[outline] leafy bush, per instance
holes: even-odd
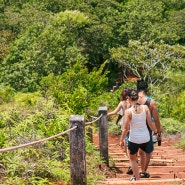
[[[0,138],[0,145],[4,148],[16,145],[27,143],[57,134],[62,132],[68,129],[69,121],[69,116],[66,112],[61,109],[57,107],[53,100],[49,100],[47,101],[42,98],[39,98],[39,95],[29,94],[19,94],[18,98],[16,96],[16,101],[8,106],[0,107],[5,110],[0,113],[1,122],[3,123],[4,127],[0,129],[3,134]],[[68,138],[67,134],[60,137],[47,142],[38,144],[33,147],[30,147],[11,152],[4,153],[0,155],[0,159],[6,168],[6,179],[5,184],[12,180],[18,181],[17,184],[24,184],[24,182],[28,182],[32,183],[31,179],[34,181],[33,184],[38,184],[42,182],[49,183],[53,179],[57,180],[61,179],[70,180],[69,173],[69,154],[66,153],[69,147]],[[63,166],[63,170],[61,170],[61,165]],[[30,102],[26,101],[30,99]],[[33,103],[29,103],[33,101]]]
[[[44,138],[62,132],[68,128],[69,114],[89,114],[96,115],[99,106],[107,106],[109,111],[115,109],[120,100],[120,94],[123,87],[136,87],[136,82],[126,82],[114,92],[105,92],[106,87],[118,77],[118,72],[123,72],[125,76],[131,73],[139,77],[145,77],[150,82],[153,95],[158,104],[159,112],[162,117],[161,121],[165,133],[181,133],[184,129],[185,102],[184,89],[184,65],[185,57],[184,42],[184,1],[180,0],[175,1],[170,0],[162,2],[141,0],[142,1],[115,1],[111,0],[101,1],[97,0],[89,1],[64,1],[50,0],[34,1],[25,0],[17,2],[11,0],[1,1],[0,10],[0,23],[2,39],[0,53],[0,82],[12,85],[6,87],[2,85],[0,89],[0,147],[8,147]],[[5,181],[0,180],[0,184],[47,184],[62,178],[65,184],[70,181],[69,170],[69,149],[68,136],[64,135],[59,138],[25,149],[20,149],[16,151],[0,154],[0,160],[7,168]],[[86,144],[87,156],[88,184],[93,184],[94,180],[102,178],[103,173],[97,167],[101,162],[98,153],[87,138]],[[120,133],[119,127],[115,125],[114,118],[109,118],[109,133]],[[30,93],[16,93],[14,89],[24,92],[34,92],[40,88],[43,97],[40,92]],[[109,69],[112,73],[108,80]]]
[[[15,97],[14,103],[1,105],[0,108],[2,110],[0,114],[1,125],[0,130],[0,146],[3,148],[14,146],[34,141],[60,133],[68,129],[69,125],[69,113],[58,106],[53,99],[45,99],[38,93],[18,93]],[[30,183],[31,184],[51,184],[51,182],[62,180],[65,185],[70,181],[70,171],[69,164],[70,160],[69,153],[69,139],[67,133],[57,138],[27,148],[19,149],[15,151],[3,153],[0,154],[0,161],[6,168],[6,172],[4,180],[1,181],[1,184],[6,184],[8,183],[17,185]],[[102,162],[99,153],[87,137],[86,141],[87,163],[87,179],[89,184],[93,184],[95,180],[103,178],[105,172],[100,170],[98,167]]]
[[[5,86],[1,85],[0,88],[0,104],[7,103],[13,100],[15,94],[15,90],[11,87],[9,86]]]
[[[98,167],[104,162],[101,159],[99,152],[95,147],[93,143],[91,142],[90,138],[86,135],[86,160],[87,176],[87,181],[89,185],[94,185],[94,182],[97,180],[101,180],[105,179],[105,171],[103,171]]]
[[[176,101],[172,108],[172,114],[171,112],[172,117],[180,121],[184,121],[185,123],[185,90],[178,94],[177,98],[176,96]]]
[[[112,110],[116,108],[120,101],[120,97],[122,89],[127,87],[131,88],[136,89],[136,82],[132,81],[131,81],[123,83],[120,87],[119,85],[119,87],[116,91],[112,92],[106,92],[104,91],[101,95],[97,96],[95,97],[97,98],[92,99],[90,106],[91,108],[92,106],[92,110],[96,110],[98,106],[107,106],[109,110]]]
[[[173,134],[182,133],[180,132],[185,131],[185,125],[181,122],[172,118],[163,118],[162,117],[161,122],[163,128],[163,132],[166,134]]]
[[[155,99],[158,105],[159,111],[161,117],[167,118],[171,117],[172,118],[180,121],[183,122],[185,121],[185,116],[184,118],[185,112],[185,87],[185,80],[184,71],[174,70],[176,71],[169,71],[168,74],[168,78],[164,84],[159,87],[155,86],[154,91],[154,93]],[[180,64],[183,65],[183,64],[184,63]]]
[[[23,106],[32,106],[36,105],[36,102],[37,104],[39,97],[41,100],[40,95],[40,93],[39,92],[29,93],[24,93],[18,92],[17,94],[16,92],[14,99],[15,99],[15,103],[20,105]]]
[[[109,132],[110,134],[121,135],[122,131],[121,130],[121,126],[120,125],[116,125],[115,122],[116,121],[112,122],[109,122]]]
[[[94,70],[93,71],[89,73],[87,68],[79,62],[76,63],[76,64],[69,68],[66,72],[61,75],[57,76],[55,76],[52,74],[48,75],[48,76],[43,78],[40,84],[41,84],[41,90],[43,94],[46,98],[50,96],[54,97],[58,104],[62,107],[63,107],[69,112],[73,114],[84,114],[85,109],[90,107],[92,101],[94,103],[94,99],[103,93],[106,86],[107,86],[108,80],[106,76],[108,72],[106,71],[104,72],[105,63],[98,69],[94,68]],[[97,106],[96,104],[96,108],[97,110]]]
[[[182,137],[180,141],[180,142],[177,143],[177,146],[185,150],[185,135],[182,135]]]

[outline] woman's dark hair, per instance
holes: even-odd
[[[129,88],[126,88],[122,89],[120,100],[121,98],[121,102],[122,101],[127,99],[127,95],[129,90]]]
[[[148,85],[147,82],[145,82],[142,78],[141,80],[137,80],[137,91],[143,91],[147,94],[148,89]]]
[[[130,97],[132,101],[134,101],[138,100],[138,94],[137,90],[131,89],[128,91],[128,96]]]

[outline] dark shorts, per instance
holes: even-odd
[[[149,153],[153,152],[154,148],[154,143],[152,137],[152,130],[148,127],[148,128],[150,136],[149,147]],[[148,125],[147,123],[147,127]]]
[[[154,148],[154,145],[153,140],[151,135],[150,134],[150,139],[148,149],[148,153],[149,153],[153,152]]]
[[[154,143],[152,137],[152,130],[149,128],[148,128],[150,136],[150,139],[148,147],[148,152],[146,153],[150,153],[153,152],[154,148]]]
[[[125,138],[126,145],[128,148],[128,145],[129,133],[128,133]]]
[[[147,153],[151,153],[153,151],[152,147],[153,149],[153,142],[150,141],[146,143],[138,144],[128,141],[128,149],[130,150],[130,154],[133,155],[137,153],[139,149],[141,149],[145,152]]]

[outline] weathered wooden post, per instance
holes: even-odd
[[[98,112],[99,117],[102,113],[102,117],[101,117],[98,122],[99,126],[99,141],[100,155],[101,157],[104,161],[107,166],[109,166],[108,149],[108,122],[107,111],[107,107],[99,107]]]
[[[70,162],[71,180],[71,184],[74,185],[85,185],[87,184],[86,179],[86,161],[85,142],[85,129],[84,116],[78,115],[71,115],[70,120],[70,128],[77,126],[77,128],[76,129],[71,131],[70,134]]]

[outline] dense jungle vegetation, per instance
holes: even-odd
[[[69,129],[69,115],[84,115],[87,121],[89,115],[97,116],[98,106],[106,106],[110,109],[114,109],[118,105],[121,89],[127,86],[135,88],[136,82],[125,82],[114,92],[109,92],[120,78],[126,79],[128,75],[145,79],[150,85],[150,94],[157,102],[162,125],[164,130],[164,134],[178,134],[183,137],[178,145],[185,148],[185,139],[183,135],[185,130],[185,0],[179,0],[69,0],[0,0],[0,147],[5,148],[37,140],[57,134]],[[27,184],[37,185],[48,184],[62,180],[65,185],[70,182],[69,159],[69,149],[68,134],[61,137],[30,147],[8,152],[0,153],[0,184],[12,184],[16,185]],[[88,184],[93,184],[98,179],[104,178],[104,171],[98,170],[98,165],[102,163],[98,153],[86,136],[87,168],[87,178]],[[96,131],[96,124],[92,129]]]

